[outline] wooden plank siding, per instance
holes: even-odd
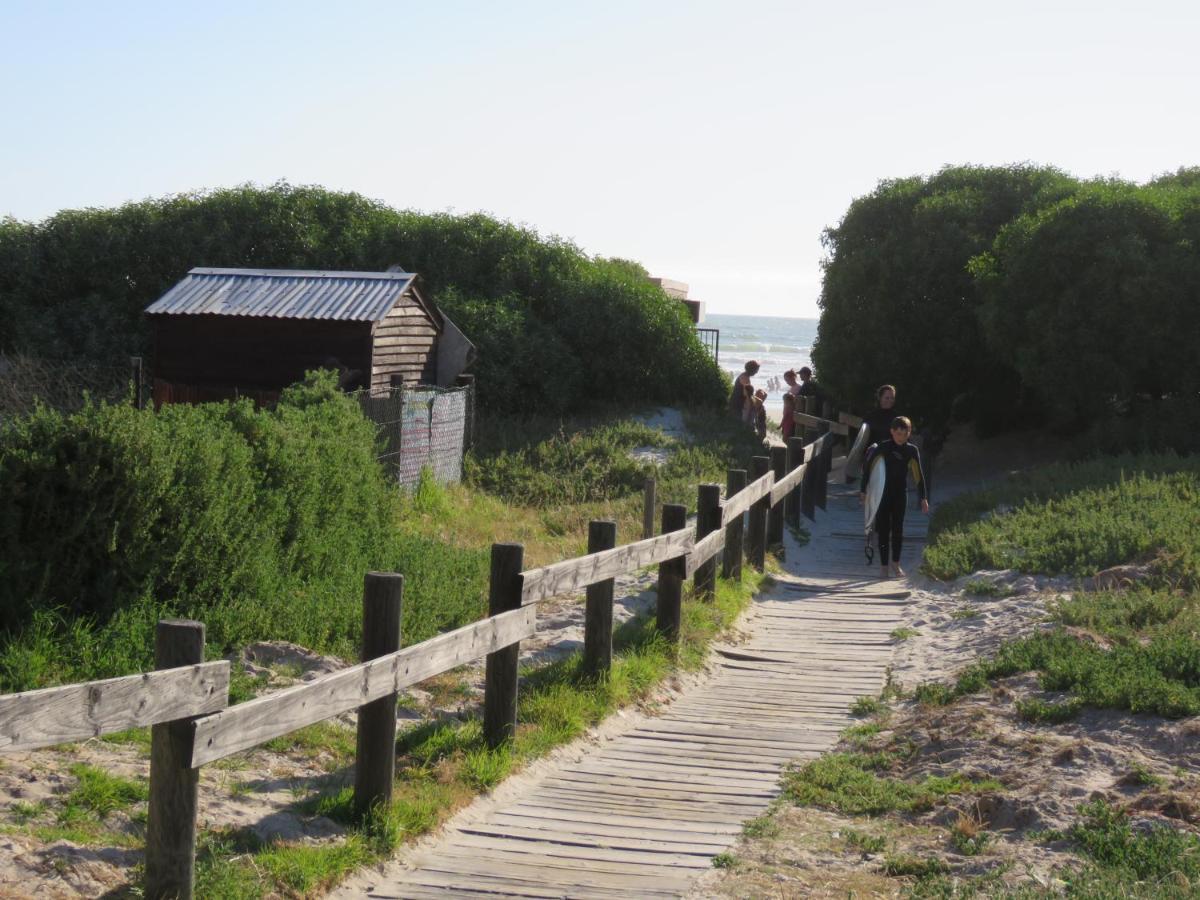
[[[370,387],[372,391],[386,389],[400,380],[406,387],[421,383],[436,383],[437,371],[437,343],[439,325],[416,298],[410,288],[384,319],[374,325],[372,336],[372,354]]]
[[[367,370],[370,350],[370,323],[356,322],[203,315],[149,317],[154,336],[153,375],[165,381],[198,386],[227,385],[248,389],[278,389],[303,379],[306,370],[320,367],[333,357],[351,369]]]

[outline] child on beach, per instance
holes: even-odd
[[[753,394],[753,422],[756,433],[761,440],[766,438],[767,423],[766,419],[765,402],[767,398],[767,391],[760,389]]]
[[[794,434],[795,422],[794,418],[796,395],[789,391],[784,393],[782,400],[781,430],[785,444]]]
[[[911,473],[917,485],[922,513],[929,514],[927,485],[918,448],[909,442],[913,423],[906,417],[901,416],[893,419],[890,426],[890,439],[871,446],[867,452],[860,488],[860,502],[865,503],[871,463],[880,457],[886,476],[883,496],[876,514],[874,529],[877,535],[882,578],[901,577],[905,574],[899,563],[903,538],[903,525],[907,499],[907,476]]]

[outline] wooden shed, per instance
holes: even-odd
[[[145,311],[153,336],[152,369],[156,402],[196,402],[244,394],[268,400],[315,368],[338,369],[344,389],[366,388],[375,393],[397,386],[450,385],[474,356],[474,347],[425,295],[417,274],[404,272],[345,272],[196,268]]]

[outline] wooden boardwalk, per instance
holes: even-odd
[[[545,777],[473,821],[453,822],[438,839],[408,855],[406,870],[391,869],[369,889],[336,894],[380,898],[515,897],[546,898],[665,898],[683,895],[717,855],[733,846],[745,821],[761,814],[779,793],[779,777],[789,763],[809,759],[828,749],[851,720],[847,709],[856,697],[880,692],[893,645],[889,635],[899,621],[907,592],[901,582],[878,581],[862,553],[861,514],[853,489],[830,482],[827,512],[818,512],[811,544],[790,554],[786,575],[755,603],[741,627],[750,637],[735,646],[721,646],[714,675],[680,695],[659,717],[648,718],[575,761],[556,763]],[[914,517],[908,560],[918,559],[925,521]]]

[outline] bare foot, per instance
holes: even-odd
[[[880,579],[888,579],[890,576],[889,569],[887,565],[883,565],[880,569]]]
[[[893,563],[891,566],[891,573],[893,577],[904,577],[905,573],[898,563]]]

